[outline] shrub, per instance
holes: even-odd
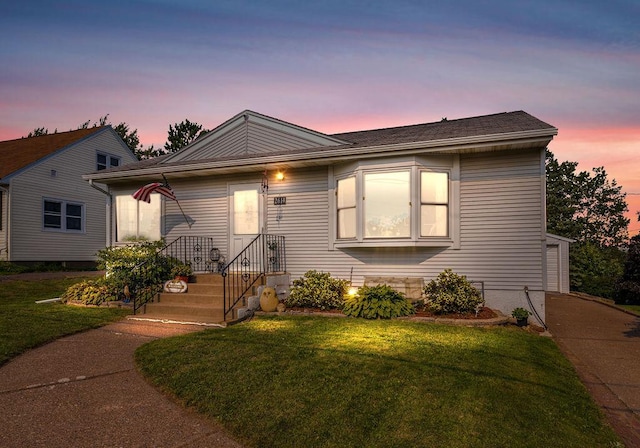
[[[93,280],[87,280],[70,286],[61,297],[61,301],[64,303],[78,303],[88,305],[100,305],[102,302],[118,300],[118,296],[117,291],[107,283],[106,279],[95,279]]]
[[[404,295],[387,285],[379,285],[371,287],[366,286],[360,287],[356,295],[346,298],[343,310],[345,315],[355,317],[362,317],[368,319],[400,317],[409,315],[414,313],[414,309]]]
[[[424,290],[426,297],[425,305],[432,311],[437,314],[462,313],[474,312],[483,302],[480,292],[470,284],[466,277],[456,274],[450,269],[445,269],[436,279],[431,281],[425,286]]]
[[[152,286],[160,285],[165,281],[172,278],[171,268],[178,260],[157,253],[164,245],[164,240],[153,242],[139,242],[121,246],[108,247],[97,252],[98,268],[106,270],[106,283],[121,295],[125,285],[128,285],[134,295],[138,291]]]
[[[293,285],[291,289],[289,297],[285,300],[285,304],[290,307],[309,307],[323,309],[340,309],[344,304],[344,296],[347,291],[349,283],[347,280],[332,278],[329,273],[318,272],[314,270],[310,270],[301,278],[293,281]]]

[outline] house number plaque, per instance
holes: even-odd
[[[273,204],[276,205],[285,205],[286,203],[286,197],[274,197],[273,200]]]

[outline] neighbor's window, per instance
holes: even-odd
[[[84,232],[84,204],[80,203],[49,199],[43,199],[43,226],[45,230],[56,230],[70,232]]]
[[[160,239],[161,235],[160,229],[161,215],[161,199],[159,194],[151,194],[151,201],[148,203],[134,199],[131,195],[116,195],[116,240],[120,242],[128,241],[147,240],[155,241]]]
[[[337,228],[338,238],[356,238],[356,177],[349,177],[349,178],[338,180],[337,185]]]
[[[103,170],[109,168],[120,166],[120,158],[118,157],[102,153],[97,153],[97,170]]]
[[[354,240],[358,242],[371,242],[383,240],[404,240],[415,241],[449,237],[449,175],[447,171],[427,171],[416,166],[392,171],[370,170],[356,170],[353,176],[337,179],[336,184],[336,240]],[[357,191],[363,191],[359,196]]]
[[[420,236],[424,237],[443,236],[448,236],[448,174],[441,172],[429,172],[421,171],[420,206],[420,218],[421,228]]]

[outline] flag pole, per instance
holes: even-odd
[[[190,223],[179,202],[177,198],[175,200],[189,228],[191,228],[192,224]],[[162,176],[164,180],[165,185],[170,188],[168,181],[163,173],[161,173]]]

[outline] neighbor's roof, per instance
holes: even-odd
[[[545,145],[558,133],[556,128],[523,111],[515,111],[475,117],[404,126],[326,135],[337,143],[329,146],[315,146],[283,151],[275,151],[261,154],[253,153],[238,154],[211,158],[206,157],[175,161],[174,155],[194,149],[194,145],[204,146],[208,144],[206,136],[173,154],[96,172],[83,176],[86,179],[114,180],[135,176],[161,173],[186,173],[192,170],[227,170],[263,164],[292,163],[296,161],[302,163],[355,155],[391,153],[397,150],[416,148],[429,148],[430,152],[453,152],[461,150],[469,150],[479,143],[501,145],[506,141],[529,140]],[[272,121],[275,125],[293,126],[297,129],[305,129],[249,110],[235,116],[232,120],[245,115],[257,116]],[[226,122],[207,134],[213,135],[225,126]]]
[[[105,126],[90,128],[26,138],[26,137],[18,139],[0,142],[0,180],[40,160],[105,128]]]

